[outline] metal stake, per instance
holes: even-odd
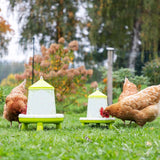
[[[33,52],[32,65],[32,85],[34,82],[34,60],[35,48],[34,49],[35,38],[33,36],[33,42],[32,40],[33,44]]]
[[[112,48],[107,48],[108,52],[108,66],[107,81],[107,91],[108,105],[111,105],[112,103],[112,98],[113,100],[112,95],[112,90],[113,86],[112,77],[112,68],[113,58],[112,57],[114,49]]]

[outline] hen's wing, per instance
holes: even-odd
[[[160,100],[160,85],[156,85],[158,86],[152,86],[140,91],[140,92],[137,93],[133,95],[129,96],[125,98],[121,101],[120,102],[122,107],[125,106],[129,106],[133,109],[141,110],[151,105],[157,104]]]
[[[27,97],[25,95],[21,94],[9,94],[6,98],[6,102],[4,106],[3,117],[9,121],[11,122],[14,121],[18,121],[18,115],[21,113],[25,113],[26,111],[27,101]]]
[[[26,96],[22,95],[14,95],[13,97],[13,95],[9,97],[9,99],[5,105],[4,110],[4,114],[3,112],[4,118],[5,118],[10,121],[18,121],[18,115],[26,110],[27,100]]]
[[[146,122],[150,122],[156,119],[158,116],[160,112],[160,105],[158,102],[157,104],[151,105],[139,111],[140,110],[136,110],[135,118],[134,119],[137,124],[141,126],[143,126]]]

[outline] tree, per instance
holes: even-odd
[[[107,58],[107,53],[106,47],[109,46],[116,48],[117,50],[116,54],[122,59],[122,51],[125,59],[127,54],[127,60],[125,60],[125,66],[135,70],[136,59],[140,51],[143,51],[142,58],[146,51],[149,53],[149,57],[153,58],[157,56],[158,46],[160,39],[160,21],[159,17],[160,11],[160,0],[118,0],[101,0],[97,1],[93,0],[88,1],[80,0],[53,0],[55,1],[47,0],[32,0],[28,1],[14,0],[15,1],[9,0],[12,8],[19,6],[19,11],[20,19],[18,20],[25,22],[23,26],[21,34],[22,36],[22,40],[28,39],[28,41],[32,39],[32,37],[36,35],[40,40],[40,44],[49,45],[57,41],[60,37],[64,37],[66,40],[68,42],[76,38],[77,25],[82,32],[84,28],[88,30],[88,35],[81,32],[81,36],[85,37],[88,41],[91,49],[90,53],[86,53],[82,48],[80,52],[84,52],[84,59],[88,65],[93,64],[92,62],[101,62]],[[76,14],[79,6],[77,5],[82,5],[87,10],[88,16],[85,23],[80,20],[77,20]],[[78,38],[81,42],[82,37]],[[79,58],[83,59],[83,56]],[[92,63],[87,63],[90,61]]]
[[[110,46],[114,47],[120,51],[124,51],[129,53],[129,63],[126,65],[133,70],[135,67],[135,62],[137,55],[138,57],[138,52],[148,50],[150,51],[150,54],[155,55],[152,57],[155,57],[158,50],[158,43],[160,39],[159,33],[160,31],[159,27],[160,25],[159,15],[160,11],[160,0],[142,1],[144,0],[118,0],[120,1],[112,0],[103,0],[97,1],[91,0],[93,1],[88,1],[89,4],[87,8],[89,14],[90,20],[88,21],[92,24],[88,28],[90,35],[90,39],[91,43],[95,48],[96,52],[101,48],[103,48],[103,53],[106,49],[106,46]],[[99,54],[102,60],[104,58],[103,54]],[[152,52],[154,47],[154,53]]]
[[[152,0],[145,2],[145,9],[144,16],[142,20],[143,20],[142,29],[140,34],[142,41],[142,49],[143,53],[145,52],[149,52],[149,56],[150,60],[158,57],[158,51],[160,51],[160,17],[160,0]],[[144,57],[144,54],[143,55]]]
[[[20,22],[24,22],[21,33],[22,37],[21,42],[27,39],[29,41],[31,40],[33,36],[37,36],[40,40],[40,44],[43,45],[47,44],[48,46],[52,43],[57,42],[60,37],[64,37],[67,41],[73,40],[75,38],[76,28],[76,23],[77,23],[76,19],[75,14],[77,10],[77,0],[34,0],[26,1],[14,0],[16,1],[9,0],[10,2],[11,7],[14,8],[19,5],[19,20]]]
[[[4,56],[2,55],[6,53],[5,51],[7,50],[7,45],[10,39],[5,36],[8,32],[13,32],[13,28],[12,30],[11,27],[5,19],[1,16],[0,17],[0,57]],[[1,13],[1,8],[0,11]]]

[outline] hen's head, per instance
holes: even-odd
[[[27,110],[27,106],[26,104],[25,108],[22,108],[21,113],[22,114],[26,114]]]
[[[102,117],[109,118],[109,112],[104,110],[102,106],[100,109],[100,114]]]
[[[137,93],[138,91],[137,87],[134,83],[130,82],[126,77],[125,80],[125,81],[123,85],[123,91],[131,91]]]

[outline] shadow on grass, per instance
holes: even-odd
[[[96,128],[103,129],[109,129],[108,125],[104,125],[90,124],[84,124],[86,125],[81,127],[81,128],[86,127],[84,128],[88,127],[91,128],[95,128],[98,129]]]
[[[130,123],[132,124],[126,123],[127,124],[121,123],[117,123],[113,125],[117,128],[135,128],[140,127],[134,122]]]

